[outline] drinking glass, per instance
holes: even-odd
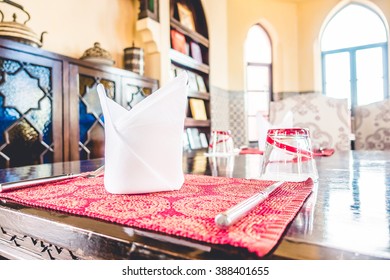
[[[234,142],[230,131],[229,130],[225,131],[219,130],[213,130],[211,134],[210,143],[209,141],[208,155],[213,156],[227,156],[234,155]]]
[[[233,177],[234,166],[235,162],[235,157],[233,156],[227,156],[225,157],[209,157],[209,162],[212,176]]]
[[[287,181],[304,181],[310,177],[314,181],[318,181],[318,174],[315,162],[311,148],[311,142],[308,130],[303,128],[277,128],[275,129],[269,129],[267,133],[266,144],[260,176],[261,179],[278,181],[282,180]]]

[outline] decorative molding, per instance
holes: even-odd
[[[160,52],[161,48],[161,27],[159,23],[147,17],[137,21],[136,26],[136,31],[139,33],[144,46],[145,46],[145,54],[150,54],[158,52]]]
[[[23,251],[23,253],[28,255],[36,259],[57,260],[55,259],[68,260],[74,260],[79,259],[77,256],[67,249],[63,248],[64,247],[54,245],[39,239],[23,234],[17,233],[13,231],[0,227],[0,243],[6,244],[7,246],[17,250],[18,251]]]

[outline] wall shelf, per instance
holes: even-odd
[[[182,25],[179,21],[174,18],[171,18],[171,23],[170,21],[171,27],[172,27],[183,34],[191,38],[192,40],[197,42],[208,48],[209,46],[209,40],[200,34],[196,32],[192,31],[186,27]]]
[[[204,140],[209,141],[211,132],[211,125],[209,83],[209,75],[210,71],[209,62],[209,44],[207,24],[201,0],[170,0],[170,25],[171,47],[169,54],[171,63],[171,70],[175,76],[183,71],[187,71],[189,79],[188,102],[187,116],[185,120],[185,133],[189,139],[188,144],[184,143],[184,149],[195,150],[203,147],[204,149],[208,145]],[[195,139],[202,139],[202,145],[197,145]]]
[[[198,62],[194,59],[184,54],[173,49],[171,49],[170,52],[170,57],[172,62],[179,66],[182,66],[183,68],[187,68],[205,73],[205,74],[209,74],[209,66]]]
[[[185,121],[185,126],[188,127],[209,127],[210,125],[210,120],[195,120],[192,118],[186,118]]]

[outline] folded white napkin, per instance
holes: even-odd
[[[182,74],[137,104],[129,111],[107,97],[103,85],[98,85],[97,89],[104,117],[105,131],[105,167],[104,184],[107,191],[116,194],[134,194],[176,190],[180,189],[184,181],[182,165],[182,139],[187,102],[187,75],[184,71]]]
[[[288,111],[279,124],[272,124],[267,121],[262,115],[259,111],[256,115],[256,119],[258,131],[258,142],[259,150],[264,151],[265,149],[267,133],[269,129],[276,128],[292,128],[293,126],[293,115],[291,111]]]

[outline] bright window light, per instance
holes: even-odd
[[[387,52],[388,46],[386,26],[380,16],[372,10],[362,5],[356,4],[349,4],[337,13],[328,23],[322,37],[321,42],[323,70],[323,87],[324,93],[328,96],[336,98],[348,98],[349,102],[350,108],[368,104],[382,100],[388,97],[388,72]]]
[[[384,24],[379,16],[371,10],[361,5],[355,4],[350,4],[344,8],[333,17],[327,25],[322,37],[322,43],[321,45],[322,51],[326,51],[364,45],[372,44],[387,41],[386,29],[385,29]]]
[[[256,115],[259,112],[266,117],[268,117],[271,91],[271,74],[272,52],[271,42],[265,30],[259,25],[254,25],[249,29],[245,43],[244,50],[245,48],[246,76],[246,94],[248,134],[248,139],[251,143],[257,141],[258,134],[257,130]]]

